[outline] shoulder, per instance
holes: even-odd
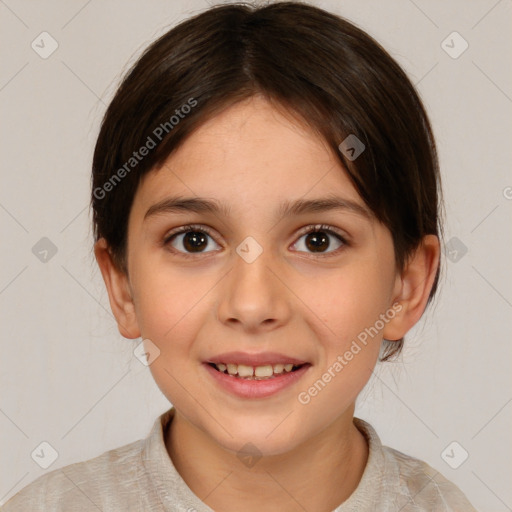
[[[31,510],[56,512],[95,511],[102,510],[104,505],[113,506],[117,509],[130,510],[131,497],[137,492],[138,475],[141,468],[141,452],[143,444],[143,439],[109,451],[89,460],[68,465],[41,476],[24,488],[14,496],[1,508],[2,512],[18,512]]]
[[[367,422],[359,418],[354,418],[355,425],[366,438],[368,442],[369,450],[368,462],[358,488],[354,494],[348,501],[348,506],[340,511],[359,511],[363,502],[369,511],[368,506],[374,506],[378,503],[380,512],[433,512],[477,512],[460,489],[446,478],[438,471],[423,461],[382,444],[380,439],[374,428]]]
[[[396,481],[392,483],[397,486],[397,496],[400,504],[404,507],[404,511],[434,510],[438,512],[476,512],[462,491],[453,483],[448,480],[445,476],[422,460],[410,456],[390,447],[384,446],[382,448],[386,465],[395,469]]]

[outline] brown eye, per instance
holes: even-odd
[[[313,226],[304,234],[303,234],[295,244],[296,249],[295,250],[321,254],[334,252],[345,245],[347,244],[343,237],[332,230],[323,227]]]
[[[201,232],[188,232],[184,234],[182,242],[185,249],[190,252],[201,252],[207,245],[207,235]]]
[[[205,230],[187,227],[181,228],[181,230],[170,235],[164,241],[165,245],[169,245],[176,251],[185,254],[198,254],[211,251],[206,249],[211,248],[212,244],[217,245],[209,234]]]
[[[305,246],[313,252],[322,252],[329,248],[330,242],[329,237],[323,232],[315,232],[307,234],[306,237]]]

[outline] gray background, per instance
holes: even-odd
[[[152,380],[149,370],[132,355],[137,342],[119,336],[93,256],[88,206],[90,162],[100,120],[123,72],[147,44],[179,21],[209,6],[207,1],[30,1],[0,0],[1,66],[0,76],[1,152],[0,224],[2,229],[0,295],[2,336],[0,417],[2,466],[0,477],[0,504],[44,472],[91,457],[145,436],[156,418],[169,405]],[[374,424],[384,443],[422,459],[459,485],[481,511],[512,511],[511,464],[512,401],[510,340],[512,296],[511,259],[512,177],[510,173],[511,107],[511,0],[449,1],[402,0],[384,1],[321,1],[315,4],[347,17],[379,40],[408,72],[427,105],[438,141],[446,201],[448,254],[439,298],[410,336],[401,362],[381,365],[359,400],[357,414]],[[45,60],[31,47],[33,41],[42,48],[40,33],[46,30],[58,43],[58,49]],[[42,442],[47,441],[59,455],[46,471],[33,460],[30,453],[52,453]],[[455,59],[464,46],[456,31],[470,46]],[[470,456],[455,470],[463,458],[465,449]],[[49,39],[45,39],[44,50],[51,48]]]

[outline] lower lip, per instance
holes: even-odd
[[[311,365],[307,363],[295,371],[280,374],[272,378],[261,380],[250,380],[232,376],[219,371],[214,368],[207,363],[204,363],[206,369],[220,386],[235,395],[242,398],[263,398],[271,396],[277,393],[300,379],[308,370]]]

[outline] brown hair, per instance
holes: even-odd
[[[428,118],[418,94],[402,69],[374,39],[345,19],[313,6],[297,2],[283,2],[260,7],[243,4],[218,5],[177,25],[151,44],[125,76],[104,116],[95,148],[92,169],[92,202],[95,239],[105,238],[115,262],[127,272],[125,257],[128,217],[140,179],[150,170],[158,168],[192,131],[217,113],[239,101],[260,94],[304,121],[333,148],[365,203],[392,234],[397,266],[401,270],[426,233],[439,235],[440,178],[435,143]],[[365,145],[365,150],[353,160],[337,148],[348,135],[354,135]],[[403,345],[403,339],[384,342],[381,361],[399,354]],[[439,267],[429,299],[435,294],[439,276]]]

